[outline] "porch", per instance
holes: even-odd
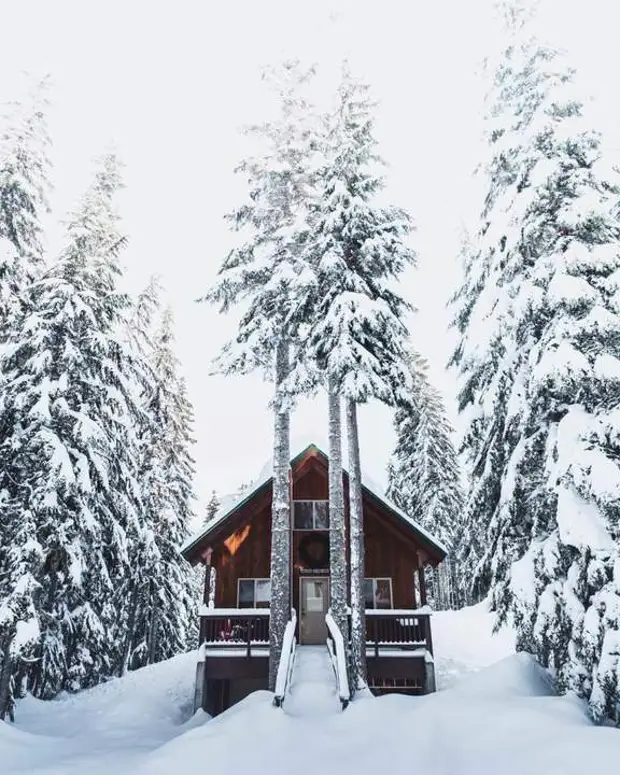
[[[267,688],[269,655],[269,609],[210,608],[204,605],[200,612],[200,646],[195,705],[214,715],[253,691]],[[435,690],[432,640],[429,608],[419,610],[399,609],[370,609],[366,611],[366,648],[368,683],[373,693],[398,692],[412,694],[424,694]]]

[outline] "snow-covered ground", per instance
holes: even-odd
[[[620,730],[591,726],[580,701],[553,696],[545,673],[526,655],[514,655],[512,633],[491,634],[491,617],[481,605],[459,612],[444,612],[434,616],[434,634],[440,692],[418,699],[392,695],[377,699],[359,698],[343,713],[338,711],[333,691],[320,686],[304,686],[301,673],[286,713],[274,708],[268,692],[258,692],[211,722],[203,714],[190,718],[195,654],[185,655],[77,695],[45,703],[28,698],[19,704],[17,725],[0,724],[0,775],[201,775],[205,772],[245,771],[309,775],[353,772],[357,775],[376,775],[376,771],[423,771],[433,775],[575,775],[593,771],[614,772],[620,759]],[[312,683],[320,677],[326,665],[318,653],[308,655],[302,671]],[[304,715],[304,700],[316,713]]]

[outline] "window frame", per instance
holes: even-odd
[[[292,527],[293,531],[297,531],[328,532],[330,528],[329,499],[295,499],[291,502],[293,503],[291,519],[292,517]],[[309,503],[313,504],[312,513],[312,527],[307,528],[303,527],[300,528],[296,527],[295,514],[295,503]],[[328,527],[316,527],[316,517],[317,513],[316,506],[317,503],[327,504],[328,512]]]
[[[391,577],[364,577],[364,584],[369,581],[371,581],[373,585],[372,590],[372,597],[373,603],[372,608],[369,608],[367,604],[365,591],[364,589],[365,607],[366,610],[390,610],[394,608],[393,595],[393,581]],[[389,582],[390,598],[389,607],[376,607],[376,589],[378,581],[385,582],[385,581]]]
[[[268,605],[260,605],[261,608],[269,609],[271,604],[271,581],[270,577],[241,577],[237,579],[237,608],[243,611],[243,607],[240,604],[240,586],[241,582],[246,582],[253,581],[253,601],[251,606],[245,606],[249,608],[257,609],[259,607],[257,604],[257,582],[269,582],[269,601]]]

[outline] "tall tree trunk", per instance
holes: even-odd
[[[285,628],[290,616],[291,599],[290,594],[290,534],[291,524],[290,501],[290,417],[287,398],[281,395],[281,386],[289,372],[289,349],[288,342],[280,342],[276,349],[276,360],[274,418],[273,491],[272,510],[271,573],[270,632],[269,669],[269,689],[274,692]]]
[[[347,398],[346,403],[346,412],[349,464],[349,527],[350,563],[352,665],[354,677],[360,690],[366,683],[365,627],[364,564],[364,525],[362,495],[361,469],[356,401]]]
[[[136,621],[138,605],[138,596],[139,592],[137,582],[132,579],[132,590],[130,594],[129,606],[126,627],[126,631],[118,666],[117,671],[118,676],[121,677],[127,672],[129,666],[129,662],[133,640],[136,628]]]
[[[346,540],[344,498],[342,467],[342,442],[340,396],[336,388],[334,379],[330,377],[328,387],[329,443],[329,506],[330,568],[331,610],[333,618],[340,629],[346,645],[348,643],[347,588],[346,555]]]
[[[14,712],[13,681],[12,677],[13,663],[10,646],[11,646],[11,638],[7,637],[4,644],[0,674],[0,720],[4,720],[8,714],[10,720],[14,722]]]

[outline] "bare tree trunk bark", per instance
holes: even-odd
[[[365,625],[364,566],[364,526],[362,496],[361,467],[356,402],[351,399],[346,399],[346,410],[349,464],[349,521],[351,612],[351,628],[352,662],[357,688],[362,689],[366,683]]]
[[[127,619],[127,627],[117,670],[117,674],[120,678],[126,673],[128,669],[132,643],[135,632],[136,617],[138,602],[138,588],[135,580],[132,580],[132,590],[130,594],[128,618]]]
[[[0,720],[4,720],[8,714],[10,720],[14,721],[13,705],[14,701],[12,689],[12,676],[13,662],[10,649],[11,642],[10,638],[7,638],[4,645],[2,656],[2,668],[0,672]]]
[[[276,360],[274,418],[273,490],[272,513],[271,574],[270,631],[269,672],[269,689],[274,692],[286,625],[290,616],[291,601],[290,596],[290,530],[291,526],[290,499],[290,415],[287,401],[281,394],[281,385],[287,376],[289,369],[289,347],[287,342],[279,342],[276,351]]]
[[[346,645],[349,641],[347,607],[346,537],[342,464],[342,441],[340,396],[335,387],[334,380],[330,377],[328,387],[329,443],[329,505],[330,567],[331,609],[333,618],[340,629]]]

